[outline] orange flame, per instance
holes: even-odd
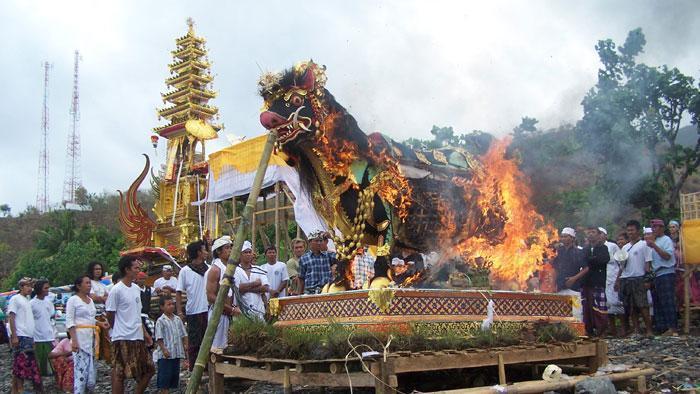
[[[552,225],[545,222],[543,216],[538,213],[531,202],[532,192],[528,184],[528,180],[520,171],[515,160],[505,158],[506,149],[510,143],[508,138],[494,142],[487,153],[481,157],[482,170],[475,173],[474,179],[462,184],[467,200],[472,199],[474,186],[479,193],[476,205],[485,215],[497,205],[499,198],[505,214],[504,238],[495,240],[483,231],[472,232],[479,236],[457,241],[457,245],[444,245],[443,248],[450,256],[443,256],[443,260],[458,256],[473,264],[481,257],[491,263],[491,280],[502,286],[520,288],[524,288],[527,280],[548,253],[548,247],[556,237],[556,231]],[[454,215],[442,215],[445,235],[454,233]],[[444,208],[441,213],[446,213]]]

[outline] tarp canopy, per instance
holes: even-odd
[[[250,193],[255,175],[266,140],[268,135],[262,135],[233,145],[209,155],[209,172],[208,191],[205,200],[195,203],[200,204],[206,202],[218,202],[230,199],[235,196],[242,196]],[[301,193],[298,173],[294,168],[287,165],[283,157],[272,153],[263,181],[262,188],[271,186],[278,182],[284,182],[295,197],[294,208],[295,219],[306,235],[316,230],[328,230],[323,221],[314,209],[309,196],[307,192]]]

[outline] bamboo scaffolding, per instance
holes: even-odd
[[[263,180],[277,136],[276,132],[270,132],[263,150],[251,190],[242,215],[241,221],[239,222],[230,259],[227,263],[224,278],[221,282],[214,306],[212,315],[210,319],[189,381],[186,389],[186,393],[191,394],[195,394],[199,387],[204,369],[208,361],[210,350],[216,330],[220,320],[223,308],[223,303],[232,285],[231,280],[233,274],[236,267],[231,261],[238,261],[240,254],[244,236],[244,232],[251,219],[259,195]]]

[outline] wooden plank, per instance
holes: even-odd
[[[498,365],[498,353],[492,352],[465,352],[461,354],[450,354],[438,356],[401,357],[394,360],[395,373],[400,373],[478,367]],[[578,344],[571,350],[566,350],[559,346],[549,346],[545,348],[502,351],[502,355],[504,364],[529,363],[596,356],[596,343],[590,342],[588,343]]]
[[[579,382],[590,377],[589,375],[573,376],[569,379],[557,381],[549,381],[539,380],[520,382],[497,388],[491,387],[482,387],[463,389],[439,391],[431,394],[496,394],[504,392],[521,394],[538,393],[549,391],[564,390],[572,388]],[[647,369],[637,369],[623,372],[601,375],[610,378],[612,382],[634,379],[640,376],[652,375],[655,371],[652,367]]]
[[[280,384],[284,384],[285,375],[285,370],[281,370],[267,371],[263,369],[255,368],[238,367],[232,364],[216,364],[215,369],[216,373],[222,374],[227,378],[243,378]],[[303,373],[298,373],[290,370],[288,373],[290,385],[305,385],[315,387],[348,387],[348,374],[337,374],[315,372]],[[374,387],[374,379],[371,375],[364,373],[350,373],[350,377],[353,387]]]
[[[219,393],[223,392],[224,384],[224,375],[222,374],[215,371],[215,363],[209,362],[209,370],[215,372],[211,374],[209,382],[209,393]]]
[[[502,353],[499,353],[497,358],[498,362],[498,370],[499,384],[502,385],[506,385],[507,383],[505,371],[505,367],[503,355]]]

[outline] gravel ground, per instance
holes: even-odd
[[[647,387],[653,392],[675,392],[695,386],[700,387],[700,336],[682,336],[680,337],[654,337],[650,338],[639,337],[609,340],[609,354],[610,362],[614,364],[623,364],[638,367],[651,367],[657,371],[647,382]]]
[[[700,387],[700,337],[696,336],[686,337],[655,337],[651,338],[639,337],[609,340],[609,355],[611,364],[623,364],[636,367],[653,367],[657,372],[647,381],[648,388],[653,392],[675,392],[693,385]],[[259,382],[252,385],[237,384],[231,381],[226,384],[226,393],[235,393],[244,392],[249,394],[282,393],[281,386]],[[9,393],[11,382],[11,354],[7,345],[0,345],[0,393]],[[110,393],[110,368],[99,360],[96,393]],[[47,393],[57,393],[53,378],[44,378],[44,385]],[[181,389],[171,393],[184,393],[184,388],[190,375],[188,371],[183,371],[181,375]],[[298,393],[321,393],[323,389],[304,388],[298,387],[294,391]],[[154,376],[147,392],[152,393],[158,392],[155,386],[156,380]],[[133,392],[133,382],[129,382],[126,392]],[[343,392],[336,390],[326,390],[325,392]],[[30,390],[32,385],[26,384],[26,389]],[[206,393],[206,387],[201,391]]]

